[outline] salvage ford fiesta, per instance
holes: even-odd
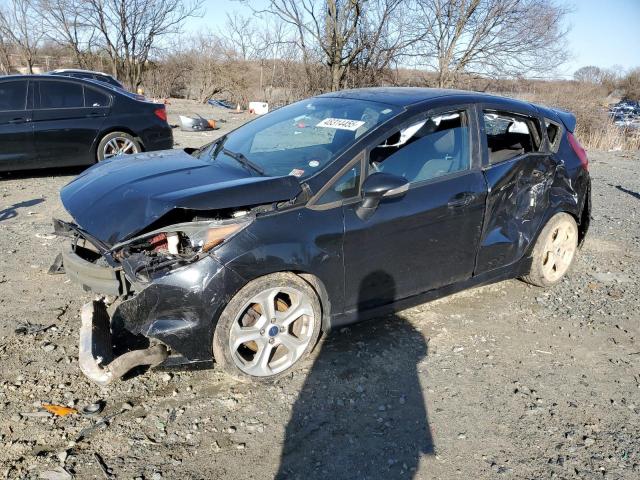
[[[257,380],[274,379],[291,371],[315,346],[322,332],[471,287],[516,277],[545,288],[559,282],[568,271],[588,229],[590,214],[590,180],[586,154],[574,136],[575,117],[570,113],[495,96],[449,90],[386,88],[352,90],[322,95],[275,110],[196,150],[171,150],[110,159],[93,166],[61,190],[61,198],[74,223],[54,220],[55,232],[70,237],[55,265],[74,281],[100,296],[82,308],[80,340],[80,367],[95,382],[106,385],[137,365],[212,362],[234,377]]]

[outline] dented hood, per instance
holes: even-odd
[[[215,161],[205,161],[194,157],[181,150],[170,150],[121,157],[101,162],[85,171],[61,190],[61,199],[66,209],[82,229],[108,245],[128,239],[147,227],[172,210],[179,209],[206,211],[269,203],[295,198],[301,190],[298,180],[294,176],[278,177],[253,176],[241,166],[237,167]]]

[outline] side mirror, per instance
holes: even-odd
[[[401,196],[409,190],[409,181],[403,177],[383,172],[372,173],[365,181],[362,188],[363,198],[361,205],[357,208],[356,213],[362,220],[368,219],[376,210],[382,198],[391,198]]]

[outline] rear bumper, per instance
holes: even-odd
[[[141,138],[145,151],[149,151],[168,150],[173,148],[174,142],[172,128],[167,124],[155,126],[146,130],[142,133]]]

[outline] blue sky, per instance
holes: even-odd
[[[607,68],[618,64],[625,69],[640,67],[640,0],[576,0],[572,3],[566,2],[573,12],[568,17],[568,25],[571,29],[567,38],[568,43],[567,48],[570,53],[569,62],[558,70],[558,77],[570,77],[577,68],[587,65],[594,65]],[[205,0],[204,6],[205,12],[203,18],[191,19],[187,28],[191,31],[208,28],[216,30],[224,26],[226,14],[234,11],[247,13],[249,8],[236,0]],[[264,4],[266,0],[253,0],[252,4],[257,5]]]

